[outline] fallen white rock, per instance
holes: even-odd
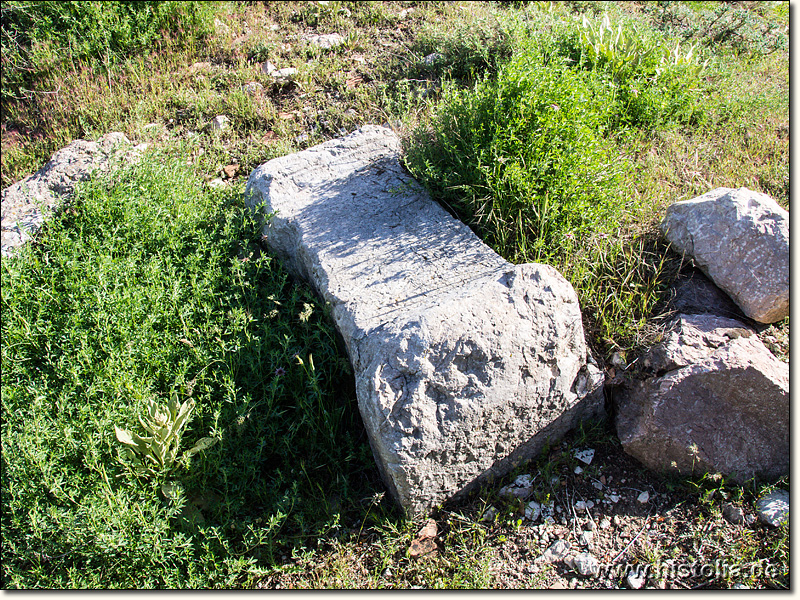
[[[94,171],[105,172],[112,168],[115,159],[121,162],[135,162],[147,148],[148,144],[140,144],[132,149],[129,139],[123,133],[113,132],[103,136],[95,142],[77,140],[53,154],[50,160],[36,173],[2,190],[2,256],[8,256],[17,248],[32,238],[40,229],[45,220],[50,217],[73,192],[78,183],[89,179]]]
[[[305,38],[308,42],[322,49],[328,49],[335,48],[344,44],[345,38],[341,35],[337,33],[330,33],[332,34],[310,35]]]
[[[789,313],[789,213],[768,196],[745,188],[718,188],[694,199],[678,202],[669,206],[661,226],[667,238],[678,250],[694,258],[696,264],[720,288],[725,291],[747,316],[762,323],[770,323],[784,319]]]
[[[291,272],[309,281],[331,309],[331,315],[345,343],[355,373],[358,402],[375,458],[389,491],[408,514],[426,511],[439,503],[461,495],[535,457],[547,441],[559,438],[581,419],[603,412],[602,373],[589,362],[577,297],[571,285],[552,267],[535,264],[514,266],[502,259],[429,197],[400,165],[400,139],[388,128],[366,126],[352,134],[264,164],[251,173],[246,192],[248,205],[263,214],[277,213],[264,226],[266,241]]]

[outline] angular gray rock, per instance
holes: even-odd
[[[663,342],[652,348],[643,358],[643,363],[655,372],[655,377],[624,385],[618,401],[616,423],[618,435],[626,452],[654,470],[666,470],[682,474],[719,472],[737,481],[743,481],[755,475],[772,479],[788,473],[789,459],[789,367],[770,353],[752,330],[738,321],[712,315],[680,315],[676,325]]]
[[[720,288],[726,292],[748,317],[762,323],[773,323],[789,315],[789,213],[768,196],[745,188],[718,188],[694,199],[678,202],[669,206],[661,227],[667,238],[677,250],[693,257],[696,264]]]
[[[293,273],[310,282],[330,308],[355,372],[358,403],[378,467],[392,496],[410,514],[423,512],[451,498],[458,497],[487,480],[507,474],[516,465],[535,456],[548,438],[557,439],[583,418],[603,411],[602,373],[589,363],[577,298],[570,284],[551,267],[537,264],[511,265],[482,243],[469,228],[446,213],[400,165],[401,140],[389,128],[366,126],[349,135],[261,165],[251,174],[246,191],[247,205],[265,215],[276,213],[263,227],[267,243]]]
[[[341,35],[337,33],[330,33],[332,34],[312,35],[306,36],[305,38],[309,43],[322,49],[328,49],[335,48],[344,44],[345,38]]]
[[[117,154],[121,160],[130,162],[137,159],[145,148],[145,143],[130,150],[130,141],[123,133],[113,132],[103,136],[96,142],[77,140],[53,154],[50,160],[36,173],[2,190],[2,255],[7,256],[37,233],[44,222],[67,196],[72,194],[77,183],[88,179],[95,170],[106,172],[110,167],[110,158]]]
[[[756,506],[759,518],[763,523],[776,527],[788,520],[789,516],[789,502],[790,496],[787,491],[778,489],[762,497],[757,501]]]

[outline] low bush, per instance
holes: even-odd
[[[611,214],[622,165],[613,145],[603,139],[611,105],[609,91],[589,74],[562,66],[543,69],[523,56],[504,69],[496,82],[485,79],[467,91],[450,90],[444,97],[429,130],[421,131],[407,153],[407,164],[412,173],[426,183],[436,197],[448,205],[502,255],[514,261],[539,260],[553,257],[565,236],[581,235],[595,227],[603,228]]]

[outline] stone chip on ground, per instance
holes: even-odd
[[[762,497],[757,501],[756,506],[760,520],[764,523],[776,527],[788,520],[789,516],[789,501],[790,497],[788,492],[784,490],[774,490],[774,491]]]
[[[443,501],[458,498],[485,482],[500,477],[538,453],[547,441],[558,439],[582,419],[603,413],[602,373],[589,362],[577,297],[571,285],[552,267],[535,264],[512,266],[480,241],[467,226],[448,215],[400,165],[401,141],[389,128],[365,126],[350,135],[266,163],[251,173],[245,196],[250,207],[263,215],[275,213],[264,225],[265,240],[292,273],[310,282],[329,307],[354,369],[358,404],[378,467],[390,493],[407,513],[425,512]]]

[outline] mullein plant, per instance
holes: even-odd
[[[139,415],[138,419],[147,434],[141,435],[114,426],[117,440],[125,446],[125,455],[138,463],[135,468],[136,473],[147,475],[156,475],[163,472],[169,473],[174,470],[180,447],[183,430],[191,419],[196,402],[191,398],[180,405],[176,397],[172,396],[165,408],[152,400],[147,401],[145,416]],[[183,454],[180,460],[186,464],[193,455],[214,445],[217,440],[209,437],[203,437],[194,446]]]

